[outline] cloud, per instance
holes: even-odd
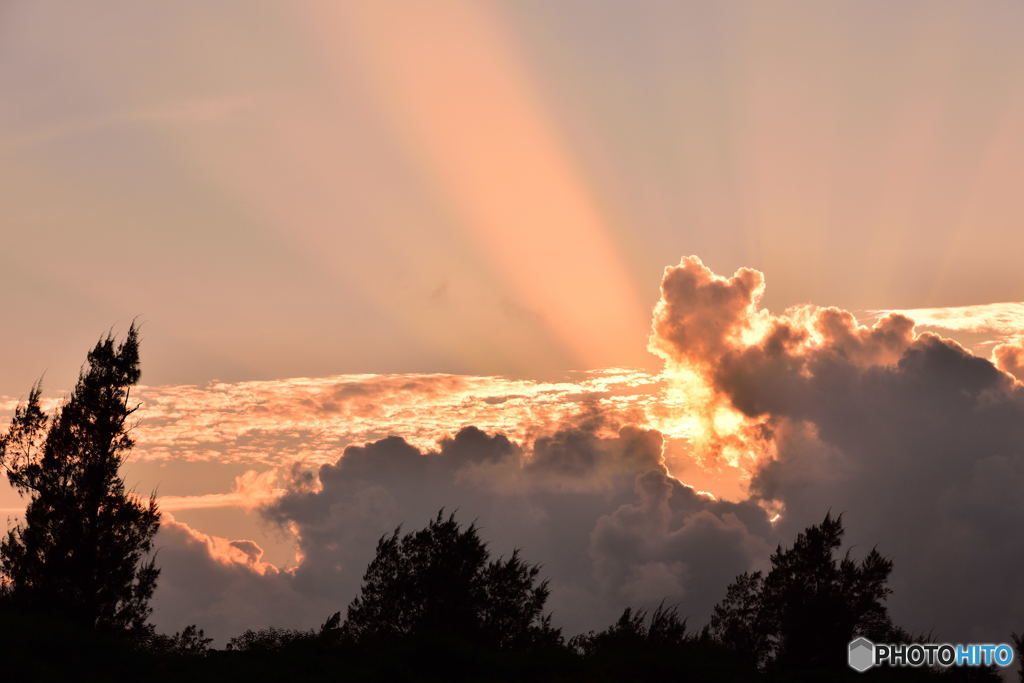
[[[903,626],[954,640],[1004,640],[1024,606],[1024,591],[1016,575],[1024,550],[1016,532],[1024,523],[1018,494],[1024,487],[1024,385],[1012,379],[1020,370],[1021,346],[1003,343],[993,354],[996,364],[930,332],[918,333],[911,318],[891,311],[867,326],[842,309],[805,304],[774,314],[760,307],[766,280],[750,268],[722,278],[693,256],[666,270],[648,344],[666,363],[660,378],[614,371],[589,375],[578,383],[548,384],[447,376],[379,376],[217,388],[243,415],[257,406],[287,421],[322,415],[368,420],[345,435],[381,434],[328,459],[330,439],[319,442],[319,469],[239,479],[233,494],[260,503],[266,519],[296,535],[300,562],[285,573],[265,563],[255,541],[216,539],[174,523],[161,532],[172,550],[158,598],[160,624],[179,628],[183,620],[214,624],[221,632],[268,623],[311,627],[353,599],[378,537],[398,527],[417,528],[444,506],[466,521],[476,520],[495,554],[520,549],[551,579],[551,610],[569,633],[606,626],[626,604],[649,606],[665,598],[700,624],[736,573],[764,567],[771,549],[830,511],[845,513],[849,542],[860,551],[874,546],[894,560],[892,615]],[[711,479],[723,471],[739,478],[728,498],[700,492],[672,476],[668,466]],[[425,446],[426,437],[456,423],[459,409],[488,426],[447,431]],[[212,586],[191,596],[185,585]]]
[[[600,518],[590,535],[590,555],[594,563],[594,573],[603,593],[613,598],[616,604],[649,605],[666,598],[679,601],[689,615],[704,618],[724,590],[723,573],[729,577],[747,569],[771,550],[767,540],[770,530],[764,510],[751,505],[714,502],[655,469],[636,478],[636,498]]]
[[[862,551],[874,545],[894,560],[892,614],[911,629],[962,640],[1005,639],[1024,603],[1015,568],[1024,562],[1024,547],[1016,531],[1024,525],[1018,493],[1024,489],[1024,348],[1018,338],[996,345],[989,360],[914,324],[913,311],[887,312],[864,325],[848,310],[804,304],[775,314],[761,307],[766,278],[749,268],[723,278],[691,256],[665,271],[648,345],[666,364],[661,375],[618,369],[584,373],[560,382],[449,375],[352,375],[187,387],[144,387],[138,452],[145,463],[222,460],[243,471],[227,492],[166,496],[160,502],[168,512],[229,506],[254,511],[296,539],[298,560],[285,572],[265,560],[259,537],[224,538],[204,533],[167,515],[158,540],[163,575],[155,600],[157,625],[168,631],[196,622],[221,640],[246,628],[269,624],[311,628],[353,599],[378,538],[398,526],[418,529],[442,507],[478,524],[497,555],[518,548],[551,579],[554,619],[570,633],[606,626],[625,605],[650,606],[665,598],[699,624],[736,573],[764,567],[771,548],[831,511],[845,513],[849,541]]]
[[[625,604],[651,607],[663,599],[678,601],[685,613],[703,619],[732,576],[768,556],[770,527],[765,511],[752,502],[727,503],[689,488],[669,475],[661,458],[662,438],[656,431],[627,426],[609,436],[606,424],[596,418],[537,439],[528,450],[503,435],[468,427],[424,451],[395,436],[349,448],[333,463],[288,481],[288,491],[262,509],[267,519],[296,534],[300,562],[287,572],[262,561],[262,549],[253,540],[220,538],[199,532],[167,515],[158,540],[163,571],[155,602],[154,618],[161,629],[173,630],[195,621],[220,641],[247,628],[270,624],[298,627],[313,627],[335,610],[343,610],[356,594],[379,537],[401,525],[408,530],[422,526],[441,508],[454,511],[465,524],[475,520],[495,554],[507,555],[519,547],[529,561],[540,563],[553,588],[550,606],[558,623],[574,634],[612,621]]]
[[[274,625],[288,627],[309,627],[309,615],[320,612],[319,605],[295,589],[290,576],[261,561],[262,550],[256,542],[248,540],[229,540],[205,534],[174,519],[173,515],[164,512],[161,527],[156,539],[157,560],[161,573],[152,604],[154,623],[164,632],[174,632],[193,622],[201,627],[222,647],[228,638],[246,629]]]
[[[723,348],[750,332],[758,314],[756,307],[764,291],[764,279],[762,274],[753,269],[743,268],[727,279],[712,273],[695,255],[683,259],[678,267],[666,268],[661,285],[662,296],[655,308],[650,350],[672,364],[703,361],[720,353]]]
[[[286,489],[277,487],[278,474],[277,470],[267,470],[260,472],[249,470],[235,478],[234,486],[230,492],[195,495],[177,495],[159,496],[158,501],[161,510],[171,512],[176,511],[228,507],[238,507],[248,511],[268,503],[285,493]]]
[[[871,310],[869,314],[880,316],[896,313],[912,319],[921,327],[949,332],[987,333],[1000,337],[1015,335],[1024,331],[1024,302],[1003,302],[997,303],[952,307],[921,308],[896,310]]]
[[[1024,593],[1016,569],[1024,560],[1024,546],[1017,533],[1024,521],[1018,493],[1024,488],[1024,388],[988,360],[975,356],[955,342],[927,332],[916,334],[910,318],[891,312],[870,326],[860,325],[848,311],[804,305],[775,316],[759,308],[760,278],[742,270],[730,280],[713,275],[695,258],[667,270],[650,345],[671,363],[685,364],[706,387],[708,400],[738,413],[728,426],[739,447],[757,453],[748,499],[782,506],[778,532],[787,539],[830,509],[845,513],[851,542],[865,549],[877,544],[882,553],[894,559],[892,614],[910,628],[959,639],[1005,639],[1024,606]],[[1003,371],[1019,372],[1019,347],[1001,346],[995,356]],[[715,322],[696,344],[679,321]]]
[[[437,440],[470,424],[502,432],[519,441],[529,441],[584,412],[596,409],[605,414],[617,414],[620,421],[642,420],[642,411],[656,399],[660,378],[641,371],[610,369],[576,374],[562,381],[549,382],[491,377],[439,374],[351,375],[226,383],[214,382],[205,386],[145,386],[134,394],[142,404],[134,454],[141,460],[182,460],[231,462],[287,468],[294,464],[317,465],[333,462],[343,447],[398,435],[420,448],[431,448]],[[7,401],[0,409],[12,410],[17,401]]]
[[[992,356],[994,364],[1000,369],[1015,377],[1018,380],[1024,382],[1024,337],[1013,343],[1007,343],[998,345],[993,349]]]
[[[537,440],[528,451],[500,434],[488,434],[472,426],[441,442],[436,450],[423,451],[396,437],[348,448],[335,464],[320,467],[315,488],[299,486],[266,508],[267,517],[296,531],[303,560],[293,573],[295,587],[326,600],[324,610],[343,608],[356,592],[378,537],[403,524],[406,529],[421,526],[443,506],[467,522],[475,520],[496,554],[507,554],[519,547],[530,561],[539,562],[552,585],[552,607],[556,621],[573,632],[595,627],[616,617],[624,598],[647,607],[665,598],[681,601],[684,611],[705,615],[730,578],[768,552],[763,538],[770,530],[764,510],[751,503],[724,503],[699,493],[670,477],[661,459],[662,436],[654,431],[626,426],[613,436],[599,436],[601,424],[564,429]],[[622,552],[623,548],[637,548],[642,552]]]

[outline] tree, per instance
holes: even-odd
[[[821,524],[813,525],[798,535],[793,547],[784,550],[780,545],[771,557],[771,570],[767,573],[742,574],[730,585],[725,599],[715,607],[710,626],[712,634],[723,643],[752,658],[759,665],[771,664],[785,668],[824,669],[844,667],[847,642],[860,634],[881,642],[894,632],[884,602],[891,591],[887,584],[893,563],[873,549],[858,563],[847,554],[839,561],[835,556],[844,532],[841,518],[827,514]]]
[[[550,625],[550,617],[542,614],[549,592],[547,581],[538,581],[539,567],[525,563],[516,551],[507,559],[492,559],[474,524],[464,530],[451,514],[446,520],[440,511],[425,529],[400,536],[400,528],[379,540],[375,557],[367,568],[360,593],[349,606],[342,630],[345,637],[358,641],[409,639],[423,642],[439,638],[497,650],[516,650],[560,642],[560,633]]]
[[[204,656],[208,654],[213,639],[206,636],[204,630],[192,624],[170,636],[154,633],[149,642],[149,650],[158,653],[166,653],[184,656]]]
[[[226,649],[230,651],[245,652],[277,652],[305,644],[316,640],[317,634],[311,630],[297,630],[270,626],[260,629],[248,629],[241,634],[230,639]]]
[[[732,649],[744,659],[755,666],[760,666],[764,664],[769,651],[769,630],[763,622],[765,612],[761,607],[761,593],[763,586],[763,574],[758,572],[740,574],[728,588],[725,598],[715,606],[709,628],[715,638]]]
[[[130,406],[130,388],[140,379],[138,329],[132,324],[124,341],[118,344],[111,334],[101,339],[89,353],[74,389],[50,417],[41,408],[41,384],[34,385],[25,404],[19,405],[7,431],[0,439],[0,462],[18,495],[29,497],[24,522],[8,532],[0,547],[0,570],[4,577],[4,592],[13,605],[26,609],[60,615],[85,628],[114,633],[140,633],[148,630],[149,603],[159,572],[151,556],[152,540],[159,527],[159,513],[154,495],[145,503],[127,491],[118,471],[133,444],[128,421],[139,406]]]
[[[687,631],[686,620],[679,616],[676,608],[660,604],[650,615],[644,610],[635,610],[627,607],[615,624],[602,631],[576,636],[570,642],[570,646],[583,660],[585,675],[582,680],[601,681],[641,680],[652,681],[706,680],[727,681],[749,681],[757,678],[757,671],[748,663],[740,660],[706,633],[692,634]]]
[[[586,657],[605,651],[611,651],[616,653],[629,652],[637,654],[642,650],[669,650],[680,647],[690,639],[687,633],[686,619],[679,618],[676,607],[666,607],[661,603],[650,616],[649,621],[646,610],[634,610],[629,607],[625,608],[617,622],[603,631],[574,637],[570,645]]]

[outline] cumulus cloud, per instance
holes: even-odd
[[[703,619],[732,576],[767,557],[770,528],[765,511],[753,502],[729,503],[696,491],[669,476],[662,460],[662,439],[659,432],[628,426],[608,435],[606,423],[593,419],[540,438],[527,449],[502,436],[470,427],[424,451],[395,436],[348,449],[333,463],[291,480],[288,492],[263,509],[268,519],[292,531],[298,539],[300,563],[284,573],[261,559],[262,550],[255,541],[222,539],[199,532],[167,516],[158,540],[162,573],[154,617],[161,628],[171,630],[196,621],[221,641],[245,628],[270,624],[303,627],[316,625],[354,598],[379,537],[401,525],[408,529],[422,527],[441,507],[453,511],[465,522],[476,521],[495,554],[507,555],[519,547],[530,561],[540,563],[553,588],[550,606],[557,622],[572,633],[606,625],[627,604],[651,607],[663,599],[678,602],[686,613]]]
[[[230,540],[208,535],[174,519],[173,515],[164,512],[160,530],[155,540],[161,574],[153,601],[153,621],[164,631],[173,632],[195,622],[223,647],[228,638],[247,629],[273,625],[289,627],[310,627],[309,617],[321,610],[315,599],[296,590],[289,574],[278,571],[276,567],[261,560],[262,552],[258,544],[250,540]]]
[[[764,558],[769,549],[766,539],[770,532],[765,511],[749,504],[712,502],[659,471],[652,470],[636,478],[635,501],[621,504],[614,512],[601,516],[590,537],[595,576],[604,592],[615,598],[616,604],[650,604],[666,598],[678,601],[691,615],[704,617],[723,589],[723,579],[751,567],[754,562]]]
[[[722,352],[729,344],[738,342],[744,335],[750,333],[759,313],[756,307],[764,291],[764,279],[762,273],[749,268],[741,268],[730,278],[720,277],[704,266],[698,257],[692,256],[683,259],[678,267],[666,268],[661,285],[662,296],[655,308],[650,349],[669,363],[701,362]]]
[[[988,360],[975,356],[956,343],[927,332],[916,335],[910,318],[891,312],[871,326],[859,325],[849,312],[804,305],[775,316],[759,308],[760,279],[743,270],[728,280],[714,275],[695,258],[667,270],[650,344],[670,362],[692,367],[718,403],[724,401],[741,416],[733,428],[744,446],[762,455],[754,466],[749,499],[779,504],[784,511],[777,531],[788,538],[829,510],[846,512],[850,540],[864,548],[874,545],[895,560],[893,614],[908,626],[950,638],[1005,639],[1024,606],[1024,592],[1015,570],[1024,560],[1024,545],[1016,531],[1024,521],[1018,493],[1024,486],[1024,388]],[[698,345],[674,328],[673,314],[683,320],[716,321]],[[1017,347],[1003,346],[995,356],[1003,371],[1019,371]],[[718,313],[691,309],[714,308],[725,298],[729,303]]]
[[[286,572],[266,562],[258,540],[213,537],[169,518],[160,534],[163,575],[156,599],[156,623],[169,631],[195,621],[220,638],[263,624],[312,627],[353,598],[379,537],[397,527],[418,528],[443,507],[478,523],[495,554],[519,549],[551,579],[554,619],[571,633],[607,625],[625,605],[650,606],[666,598],[699,624],[736,573],[764,567],[771,549],[830,511],[845,513],[849,541],[864,552],[873,546],[894,559],[892,614],[905,627],[957,640],[1004,640],[1024,606],[1015,568],[1024,562],[1024,546],[1015,530],[1024,524],[1024,385],[1020,381],[1024,346],[1009,342],[996,346],[991,361],[931,332],[921,332],[907,313],[889,312],[864,325],[849,311],[805,304],[774,314],[761,307],[766,278],[749,268],[723,278],[691,256],[665,271],[648,347],[666,362],[662,376],[608,370],[563,383],[443,376],[367,376],[217,386],[215,402],[200,389],[162,393],[151,416],[150,456],[182,443],[190,458],[213,452],[212,440],[226,434],[226,447],[282,469],[241,475],[230,493],[164,499],[181,510],[226,504],[252,508],[296,538],[299,562]],[[698,481],[718,497],[687,485]]]
[[[1000,369],[1013,376],[1018,380],[1024,382],[1024,337],[1013,343],[1008,343],[997,345],[993,350],[992,356],[994,364]]]
[[[778,421],[797,422],[813,429],[814,446],[782,440],[777,461],[766,464],[754,479],[754,494],[777,499],[785,505],[784,528],[791,532],[826,507],[847,511],[852,540],[864,545],[876,543],[896,561],[894,612],[918,627],[957,637],[1005,637],[1024,606],[1024,591],[1015,568],[1024,560],[1024,546],[1015,532],[1024,520],[1018,493],[1024,485],[1024,391],[989,363],[944,340],[926,334],[909,346],[897,365],[855,368],[840,358],[810,360],[809,375],[796,380],[789,394],[768,395],[754,384],[736,383],[736,390],[760,395],[756,402]],[[815,466],[823,454],[831,460],[829,471],[808,481],[804,468]],[[936,600],[955,586],[956,600]]]
[[[444,506],[464,520],[477,522],[496,553],[505,554],[521,547],[525,557],[541,564],[552,585],[552,607],[557,622],[575,632],[612,620],[626,599],[646,606],[665,598],[677,600],[687,609],[701,614],[710,609],[710,598],[723,590],[730,577],[766,554],[765,535],[769,528],[765,512],[752,503],[726,503],[698,493],[669,476],[661,458],[662,437],[654,431],[625,426],[615,436],[598,436],[598,424],[560,430],[535,442],[529,452],[502,436],[467,427],[432,451],[423,452],[397,437],[347,449],[335,464],[320,467],[315,488],[293,490],[265,510],[272,519],[291,526],[298,534],[303,560],[293,574],[299,590],[323,593],[326,586],[338,609],[354,596],[379,536],[399,526],[418,527]]]

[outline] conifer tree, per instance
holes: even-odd
[[[138,330],[133,324],[121,344],[108,334],[89,353],[73,392],[48,416],[41,407],[41,384],[34,385],[26,402],[18,407],[6,433],[0,439],[0,462],[17,493],[28,498],[24,521],[8,532],[0,545],[0,569],[5,597],[17,608],[59,615],[92,630],[119,633],[148,633],[149,603],[159,572],[151,555],[153,538],[159,527],[159,513],[154,495],[145,502],[127,491],[119,470],[133,445],[129,421],[139,406],[131,404],[130,389],[140,379]]]

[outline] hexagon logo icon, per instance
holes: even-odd
[[[849,643],[848,650],[848,662],[850,667],[858,672],[863,672],[874,666],[874,644],[870,641],[863,637],[859,637]]]

